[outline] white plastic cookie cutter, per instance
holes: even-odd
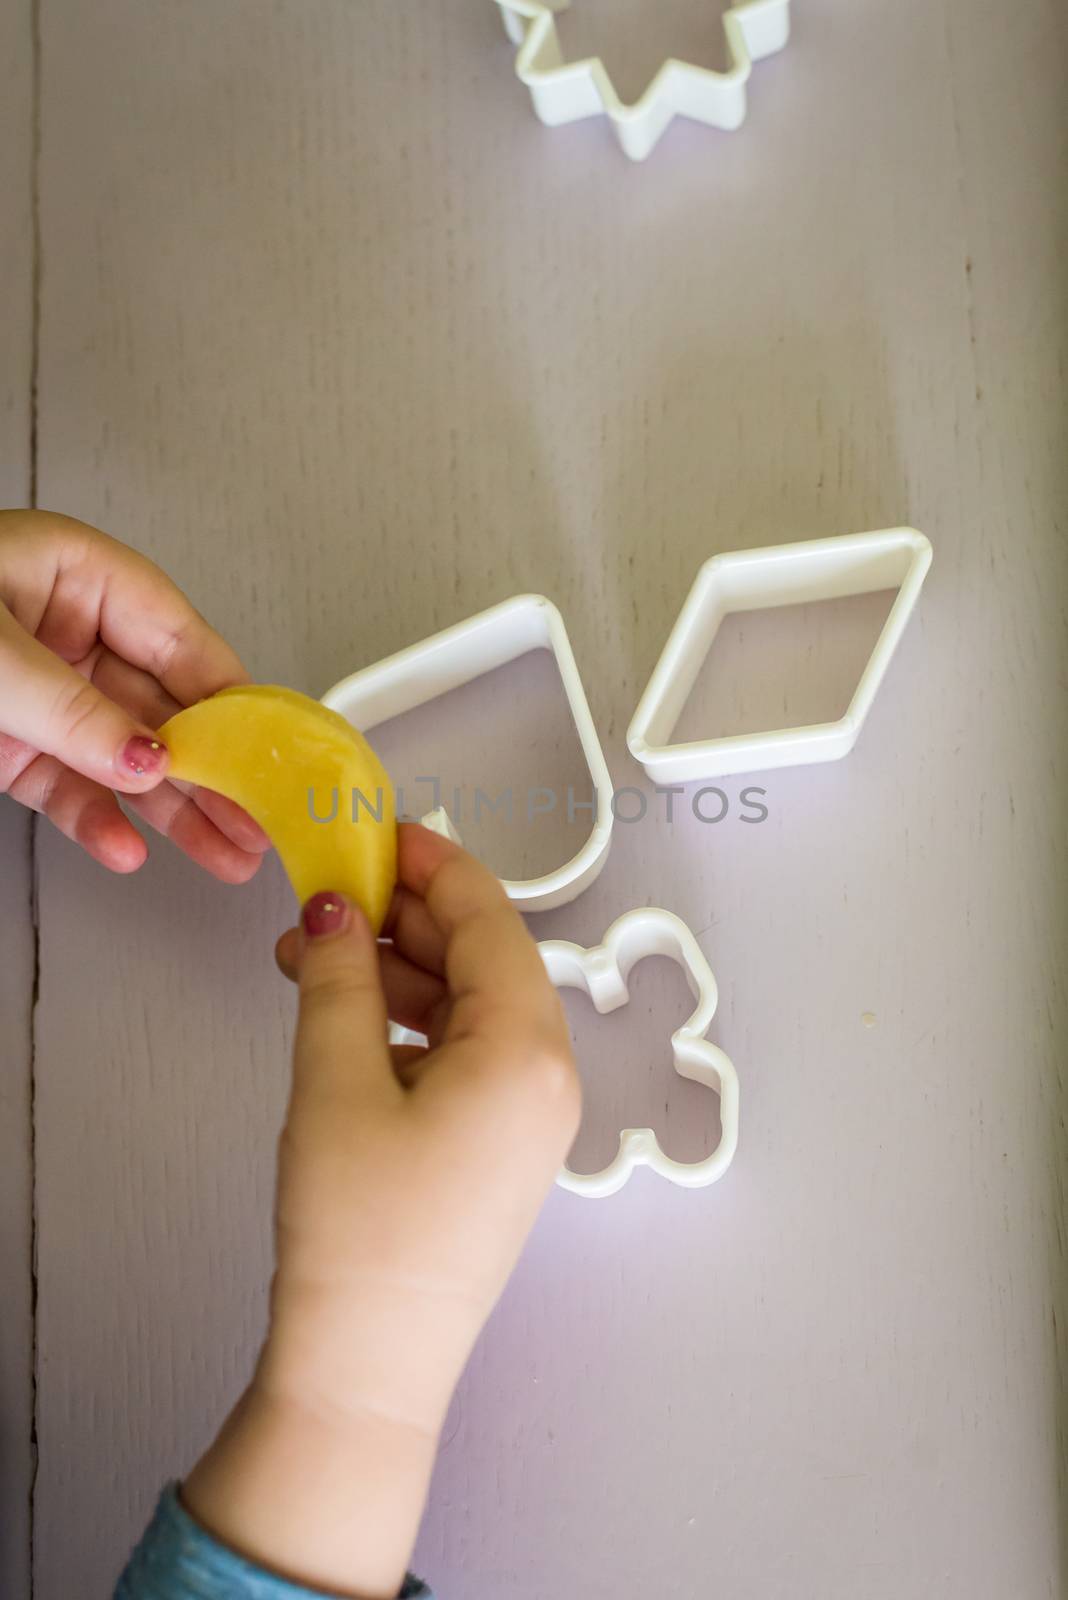
[[[555,986],[582,988],[602,1015],[628,1002],[627,978],[634,964],[646,956],[663,955],[679,963],[698,1005],[685,1023],[672,1034],[671,1045],[676,1073],[716,1090],[720,1101],[720,1140],[709,1156],[695,1163],[680,1163],[665,1154],[652,1128],[621,1130],[619,1150],[609,1166],[594,1174],[578,1174],[565,1167],[556,1180],[566,1190],[592,1198],[609,1196],[622,1188],[636,1168],[644,1165],[677,1185],[698,1188],[712,1183],[728,1169],[737,1147],[739,1090],[736,1070],[725,1052],[705,1038],[718,1004],[717,982],[692,932],[676,915],[660,908],[640,908],[625,913],[610,926],[601,945],[588,949],[566,941],[545,941],[538,944],[549,975]]]
[[[680,782],[836,759],[848,753],[854,745],[915,604],[933,555],[928,539],[914,528],[902,527],[713,556],[700,568],[627,730],[628,749],[655,782]],[[723,619],[730,613],[865,594],[891,588],[899,591],[843,717],[828,723],[672,744],[670,737]]]
[[[542,595],[518,595],[345,678],[324,694],[321,703],[342,714],[363,733],[535,650],[547,649],[553,652],[594,790],[594,820],[590,836],[573,858],[549,874],[527,880],[502,880],[509,897],[525,911],[549,909],[569,902],[594,881],[604,865],[610,843],[613,819],[612,785],[564,623],[558,608]],[[438,831],[446,831],[437,808]]]
[[[753,62],[781,50],[789,38],[789,0],[740,0],[722,16],[729,63],[728,71],[718,72],[670,58],[663,63],[640,98],[630,105],[622,103],[599,56],[571,63],[565,63],[553,14],[565,9],[570,0],[498,0],[508,36],[517,47],[515,74],[529,88],[536,116],[546,125],[555,126],[605,113],[625,154],[637,162],[646,158],[676,114],[725,131],[739,128],[747,113],[747,83]]]

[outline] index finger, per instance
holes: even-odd
[[[39,637],[66,659],[75,659],[59,645],[77,638],[79,646],[98,635],[117,657],[151,674],[183,707],[230,685],[247,682],[249,676],[237,655],[165,573],[146,557],[92,526],[58,514],[36,517],[7,555],[17,575],[20,564],[25,568],[21,586],[64,595],[63,642],[48,637],[52,620],[45,605]]]
[[[558,1022],[559,1004],[536,944],[497,878],[489,869],[457,844],[415,824],[402,824],[398,831],[398,866],[400,882],[424,902],[429,918],[443,941],[443,965],[452,1008],[445,1039],[476,1036],[499,1043],[514,1039],[516,1031]]]
[[[149,672],[184,707],[229,686],[249,682],[249,676],[236,653],[206,620],[171,579],[145,557],[111,540],[116,560],[100,605],[100,636],[112,650],[132,664]]]

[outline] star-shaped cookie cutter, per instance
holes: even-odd
[[[605,113],[625,154],[636,162],[646,159],[676,114],[722,130],[734,130],[743,123],[747,109],[747,82],[754,62],[781,50],[789,38],[789,0],[741,0],[722,15],[729,66],[723,73],[672,58],[666,59],[638,100],[628,105],[621,100],[599,56],[571,63],[565,62],[553,13],[565,10],[570,0],[497,0],[509,38],[518,46],[515,62],[516,76],[529,88],[535,113],[545,125],[556,126]]]
[[[682,969],[697,1003],[692,1015],[670,1037],[675,1072],[715,1090],[719,1094],[721,1134],[717,1146],[706,1158],[694,1163],[681,1163],[667,1156],[651,1128],[621,1130],[618,1153],[607,1167],[593,1174],[578,1174],[565,1167],[556,1179],[560,1187],[589,1198],[607,1197],[622,1188],[637,1167],[646,1166],[678,1186],[701,1187],[711,1184],[727,1170],[737,1147],[739,1090],[736,1070],[725,1052],[705,1037],[718,1004],[718,988],[713,974],[692,932],[680,918],[665,909],[646,907],[624,913],[609,927],[600,946],[586,948],[564,940],[543,941],[538,946],[549,975],[555,986],[584,989],[601,1015],[628,1002],[627,978],[633,966],[644,957],[661,954],[675,961]]]

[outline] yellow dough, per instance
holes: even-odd
[[[245,809],[268,834],[301,904],[320,890],[340,890],[363,908],[376,933],[381,929],[396,879],[396,829],[392,788],[386,771],[363,736],[340,715],[296,691],[277,686],[253,685],[229,688],[173,716],[159,731],[169,753],[168,775],[220,792]]]

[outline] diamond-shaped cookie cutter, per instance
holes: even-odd
[[[717,555],[701,566],[626,732],[628,748],[654,781],[673,783],[831,760],[844,756],[854,745],[915,604],[933,555],[925,535],[909,526]],[[898,592],[844,716],[827,723],[673,744],[670,737],[723,619],[734,612],[861,595],[894,587]]]
[[[671,58],[665,61],[637,102],[623,104],[599,56],[569,63],[564,60],[553,13],[564,10],[570,0],[498,0],[507,34],[517,48],[515,74],[529,88],[535,113],[545,125],[556,126],[605,113],[625,154],[637,162],[646,158],[676,114],[725,131],[739,128],[747,113],[747,84],[753,63],[780,50],[789,40],[789,0],[741,0],[722,16],[729,66],[723,73]]]
[[[680,918],[665,909],[648,907],[627,911],[609,927],[600,945],[588,948],[563,940],[543,941],[538,945],[549,976],[557,987],[575,987],[585,991],[600,1014],[607,1013],[628,1002],[627,978],[634,965],[645,956],[662,955],[674,960],[683,970],[697,1004],[691,1016],[670,1037],[675,1072],[717,1091],[720,1103],[720,1136],[717,1146],[706,1158],[694,1163],[682,1163],[666,1155],[652,1129],[623,1129],[617,1153],[608,1167],[591,1174],[578,1174],[565,1167],[556,1180],[566,1190],[594,1199],[617,1193],[638,1167],[645,1166],[677,1185],[698,1188],[712,1183],[727,1170],[737,1147],[739,1090],[736,1070],[725,1052],[705,1037],[718,1004],[718,988],[713,974],[692,932]]]
[[[524,911],[549,909],[569,902],[594,881],[606,861],[613,823],[612,784],[563,619],[557,607],[541,594],[518,595],[346,677],[321,696],[323,704],[340,713],[364,733],[539,648],[553,653],[594,791],[594,819],[591,833],[575,857],[550,873],[527,880],[502,880],[509,897]],[[437,831],[448,831],[441,823],[439,807]]]

